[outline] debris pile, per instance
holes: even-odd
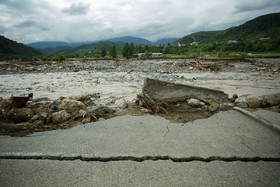
[[[5,120],[7,122],[9,121],[15,123],[18,127],[23,126],[27,129],[32,129],[35,131],[42,131],[45,129],[63,129],[71,127],[77,125],[97,121],[103,120],[107,118],[115,112],[115,110],[111,108],[104,106],[96,105],[94,102],[96,97],[99,97],[99,94],[89,94],[83,96],[72,98],[61,97],[53,101],[46,98],[36,99],[31,99],[25,103],[19,103],[22,105],[17,105],[15,102],[15,98],[17,98],[16,101],[23,99],[29,98],[29,97],[12,97],[9,99],[4,99],[0,98],[0,117],[1,121]]]
[[[215,66],[233,67],[235,67],[235,66],[230,64],[227,62],[222,62],[215,64],[204,64],[198,61],[189,62],[185,61],[179,63],[169,62],[164,64],[163,66],[170,65],[168,66],[183,67],[191,67],[192,69],[196,69],[203,70],[208,69],[215,70]]]
[[[236,93],[230,98],[228,98],[228,95],[220,91],[198,87],[171,83],[161,81],[152,79],[146,79],[142,94],[137,95],[136,105],[140,107],[142,111],[149,113],[158,114],[164,114],[168,115],[171,113],[178,113],[182,112],[183,115],[194,113],[207,113],[207,115],[213,114],[218,111],[227,110],[231,109],[236,106],[243,108],[267,108],[272,109],[278,113],[280,110],[280,93],[273,94],[256,97],[251,95],[243,95],[239,97]]]

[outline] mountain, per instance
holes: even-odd
[[[142,38],[129,36],[123,36],[125,37],[120,37],[108,39],[96,41],[82,42],[74,43],[70,43],[58,41],[54,41],[38,42],[28,44],[28,46],[39,49],[47,48],[51,48],[63,46],[76,47],[81,45],[90,44],[101,42],[107,42],[105,41],[116,42],[124,42],[133,43],[136,45],[153,45],[151,44],[153,43],[148,40]]]
[[[155,42],[153,42],[153,45],[167,45],[168,43],[172,43],[180,38],[164,38],[162,39],[161,39]]]
[[[44,48],[51,47],[64,46],[68,46],[69,44],[65,42],[55,41],[51,41],[47,42],[37,42],[28,44],[28,46],[39,49]]]
[[[86,44],[75,47],[69,46],[62,46],[46,48],[42,49],[38,49],[41,53],[49,55],[53,55],[57,53],[68,54],[72,54],[70,53],[77,54],[82,54],[88,52],[93,52],[100,51],[102,48],[109,49],[110,46],[115,45],[117,50],[118,50],[122,47],[123,43],[121,42],[114,42],[104,41],[106,42],[101,42],[90,44]]]
[[[36,50],[31,47],[25,45],[21,43],[18,43],[9,39],[5,38],[5,37],[0,35],[0,58],[1,60],[5,60],[9,59],[18,58],[24,56],[30,57],[35,56],[37,56],[41,54],[40,52]]]
[[[103,41],[119,42],[123,42],[134,43],[136,45],[152,45],[152,42],[148,40],[142,38],[129,36],[125,36],[123,37],[119,37],[110,39],[102,40]]]
[[[236,27],[232,27],[225,30],[219,31],[204,31],[191,34],[184,37],[174,42],[175,43],[187,44],[193,42],[205,43],[214,42],[223,42],[231,40],[242,41],[257,41],[261,38],[269,37],[276,40],[280,39],[279,32],[280,34],[280,13],[274,13],[272,14],[264,15],[251,20],[241,25]]]

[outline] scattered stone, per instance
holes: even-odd
[[[139,110],[142,112],[145,113],[152,113],[152,110],[151,109],[143,108]]]
[[[235,102],[236,103],[248,103],[248,98],[246,97],[240,97],[236,99]]]
[[[211,112],[215,112],[217,109],[218,111],[219,105],[220,104],[214,103],[213,104],[209,106],[209,111]]]
[[[47,119],[48,115],[48,113],[46,112],[41,112],[39,115],[40,120],[45,121]]]
[[[88,113],[84,110],[79,110],[79,116],[84,118],[84,116]]]
[[[68,110],[66,111],[71,112],[82,109],[85,109],[86,107],[82,102],[74,100],[75,99],[70,99],[67,98],[63,99],[61,103],[58,106],[59,109],[62,110]]]
[[[191,98],[193,99],[188,99],[187,103],[188,103],[189,106],[195,107],[199,107],[203,105],[204,104],[199,101],[200,100],[195,99]]]
[[[248,100],[248,106],[251,108],[257,108],[262,107],[264,101],[263,97],[249,97]]]
[[[238,95],[237,94],[233,94],[232,98],[236,98],[234,99],[238,98]]]
[[[123,109],[128,108],[128,104],[129,103],[126,102],[122,103],[122,104],[118,106],[118,108]]]
[[[266,101],[266,102],[269,106],[273,106],[278,105],[280,104],[280,93],[277,93],[273,94],[265,95],[264,98]]]
[[[27,122],[32,123],[38,120],[39,119],[39,115],[35,115]]]
[[[241,102],[237,104],[238,107],[243,108],[247,108],[248,107],[248,103],[242,102]]]
[[[53,113],[51,116],[52,116],[52,122],[55,124],[62,123],[67,121],[71,118],[71,114],[70,114],[66,111],[65,110],[61,110],[61,111]]]
[[[99,121],[104,121],[105,119],[106,118],[102,118],[102,117],[97,120]]]
[[[12,108],[8,113],[8,119],[9,119],[16,123],[22,122],[26,122],[30,120],[33,116],[34,114],[32,110],[33,109],[27,108]]]
[[[82,122],[83,124],[88,123],[92,122],[91,121],[91,117],[87,117],[83,119]]]

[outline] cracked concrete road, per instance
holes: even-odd
[[[280,186],[280,133],[236,111],[228,111],[218,113],[207,119],[197,120],[191,123],[173,123],[157,116],[122,116],[99,122],[87,124],[69,129],[37,133],[24,137],[16,137],[0,136],[0,186],[67,186],[71,185],[88,186],[135,186],[162,186],[188,186],[192,185],[207,186]],[[280,119],[280,114],[262,110],[255,113],[279,125]]]

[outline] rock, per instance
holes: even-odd
[[[96,109],[97,111],[100,106],[90,106],[86,108],[86,110],[88,113],[92,113],[96,111]]]
[[[274,93],[276,94],[271,94],[263,96],[266,101],[266,102],[269,106],[273,106],[278,105],[280,104],[280,93]]]
[[[237,94],[233,94],[232,98],[236,98],[234,99],[238,98],[238,95]]]
[[[39,118],[43,121],[45,121],[47,119],[48,115],[48,113],[46,112],[42,112],[39,114]]]
[[[87,113],[87,112],[83,110],[79,110],[79,115],[80,117],[84,117]]]
[[[231,102],[235,102],[236,98],[229,98],[228,100]]]
[[[39,116],[37,115],[35,115],[27,122],[32,123],[39,119]]]
[[[56,112],[51,115],[52,121],[54,124],[62,123],[70,119],[71,117],[71,116],[67,111],[63,110],[62,110],[58,112]]]
[[[123,103],[118,106],[118,108],[123,109],[128,108],[128,103],[126,102]]]
[[[248,107],[248,103],[242,102],[241,102],[237,104],[238,107],[243,108],[247,108]]]
[[[36,120],[38,121],[33,122],[33,125],[37,126],[42,125],[44,125],[44,121],[40,120]]]
[[[262,107],[262,104],[264,101],[263,97],[249,97],[248,100],[248,106],[251,108],[257,108]]]
[[[191,98],[193,99],[188,99],[187,103],[188,103],[189,106],[195,107],[199,107],[203,105],[199,100],[195,99]]]
[[[97,120],[99,121],[104,121],[105,119],[106,118],[102,118],[102,117]]]
[[[142,112],[145,113],[152,113],[152,110],[151,109],[143,108],[139,110]]]
[[[22,122],[26,122],[30,120],[33,117],[34,113],[32,110],[33,109],[27,108],[14,108],[9,111],[7,117],[8,115],[8,119],[9,119],[16,123]]]
[[[91,121],[91,117],[87,117],[83,119],[82,122],[83,124],[88,123],[92,122]]]
[[[219,106],[219,104],[215,103],[213,103],[213,104],[209,106],[209,110],[210,112],[214,112],[214,111],[218,110]]]
[[[65,98],[67,99],[63,99],[61,103],[58,105],[58,109],[63,110],[67,110],[65,111],[71,112],[82,109],[85,109],[86,107],[82,102],[74,100],[75,99],[71,99]]]
[[[236,103],[240,103],[245,102],[243,103],[248,103],[248,98],[246,97],[240,97],[236,99],[235,102]]]

